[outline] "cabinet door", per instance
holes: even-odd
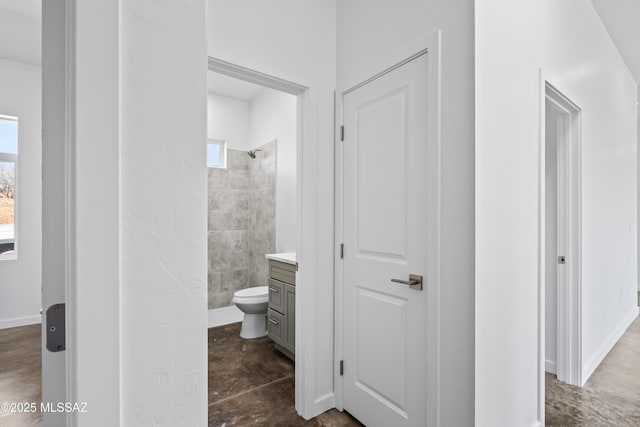
[[[284,347],[290,351],[295,353],[295,287],[285,283],[284,287],[285,299],[286,309],[285,307],[286,319],[286,323],[285,338]]]
[[[268,306],[272,309],[284,314],[286,314],[285,307],[285,301],[284,288],[285,284],[277,280],[269,279],[269,302]]]
[[[268,336],[276,343],[280,345],[285,346],[285,339],[286,329],[285,320],[284,316],[276,311],[269,309],[267,323],[268,321]]]

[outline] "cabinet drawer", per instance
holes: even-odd
[[[268,325],[268,336],[276,343],[282,345],[284,344],[285,330],[284,316],[281,314],[269,308],[268,313],[268,317],[267,321]]]
[[[269,277],[280,281],[288,284],[295,285],[295,276],[296,266],[290,264],[284,263],[278,261],[270,260],[269,265]]]
[[[269,308],[284,313],[284,306],[285,308],[284,300],[285,296],[284,287],[283,283],[273,279],[269,279]]]

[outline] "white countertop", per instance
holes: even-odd
[[[266,254],[265,257],[267,259],[278,261],[289,264],[293,265],[297,265],[296,257],[296,253],[294,252],[290,252],[288,253],[284,253]]]

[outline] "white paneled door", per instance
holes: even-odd
[[[368,426],[427,426],[427,368],[428,332],[427,291],[430,283],[427,258],[429,250],[436,247],[435,237],[429,231],[428,218],[434,216],[437,203],[428,181],[437,176],[430,166],[429,157],[435,152],[430,145],[428,115],[428,54],[425,53],[343,95],[344,117],[344,214],[343,357],[343,407]],[[423,281],[423,291],[416,283],[421,277]]]

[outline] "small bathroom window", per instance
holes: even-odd
[[[16,259],[16,240],[15,215],[16,211],[15,207],[16,195],[16,170],[18,151],[18,118],[5,116],[0,115],[0,260],[7,259]]]
[[[207,166],[214,168],[226,168],[226,143],[225,141],[209,139],[207,146]]]

